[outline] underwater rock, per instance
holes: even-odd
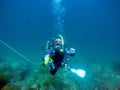
[[[12,65],[11,66],[12,70],[17,70],[18,68],[19,66],[20,68],[20,64],[19,64],[15,62],[10,64]]]
[[[35,83],[31,86],[30,90],[32,89],[33,90],[40,90],[40,85],[39,85]]]
[[[35,84],[29,84],[21,88],[21,90],[42,90],[40,88],[42,87],[38,84],[34,83]]]
[[[4,87],[7,83],[7,82],[4,78],[0,78],[0,89]]]
[[[1,90],[21,90],[21,88],[22,87],[18,86],[8,83],[8,84],[4,86]]]
[[[10,71],[4,71],[0,72],[0,89],[6,85],[9,81],[12,75],[11,75]]]
[[[41,66],[39,67],[32,67],[32,71],[31,68],[31,66],[27,64],[25,64],[21,62],[20,63],[16,62],[7,62],[7,64],[4,60],[1,64],[0,62],[0,88],[3,88],[0,90],[120,90],[120,75],[116,75],[115,71],[112,71],[110,67],[98,64],[93,64],[89,65],[88,69],[87,70],[87,77],[86,77],[83,79],[82,79],[75,75],[70,72],[65,72],[63,69],[63,71],[60,69],[55,76],[50,76],[49,68]],[[115,70],[119,70],[119,66],[115,66]],[[10,82],[8,85],[7,83],[10,81]]]

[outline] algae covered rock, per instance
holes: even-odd
[[[1,90],[21,90],[21,87],[19,86],[17,86],[9,83],[5,85]]]

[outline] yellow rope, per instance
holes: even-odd
[[[1,40],[0,39],[0,43],[1,43],[10,49],[15,53],[17,54],[26,60],[36,65],[40,65],[42,63],[38,63],[34,62],[30,59],[26,57],[16,50],[6,43]]]

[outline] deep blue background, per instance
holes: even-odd
[[[99,60],[98,58],[104,59],[113,58],[120,58],[120,5],[120,1],[118,0],[63,0],[62,6],[63,5],[66,9],[65,16],[63,17],[65,22],[64,23],[64,29],[66,44],[71,47],[75,47],[76,49],[76,57],[80,56],[81,57],[86,58],[86,56],[88,60],[91,58],[96,58],[94,59]],[[31,58],[34,59],[40,59],[41,55],[39,54],[42,54],[41,47],[44,43],[46,41],[53,36],[54,32],[53,28],[54,28],[53,22],[52,5],[52,0],[0,0],[0,39],[7,43],[22,53],[26,56]],[[4,47],[1,43],[0,46],[1,51],[0,49],[1,54],[8,55],[8,48]]]

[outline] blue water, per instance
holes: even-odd
[[[67,0],[63,0],[62,5],[67,8],[66,9],[65,16],[63,17],[64,21],[64,28],[65,40],[66,45],[70,47],[74,47],[76,50],[76,57],[81,59],[83,60],[90,61],[92,57],[95,61],[106,60],[107,58],[109,63],[112,57],[113,58],[120,58],[120,5],[120,1],[118,0]],[[54,37],[55,29],[53,23],[54,17],[52,11],[52,0],[0,0],[0,39],[19,51],[28,57],[37,60],[38,62],[41,60],[42,54],[41,48],[47,40],[49,40],[53,35]],[[0,44],[0,54],[3,56],[10,55],[11,51],[6,47],[4,45]]]

